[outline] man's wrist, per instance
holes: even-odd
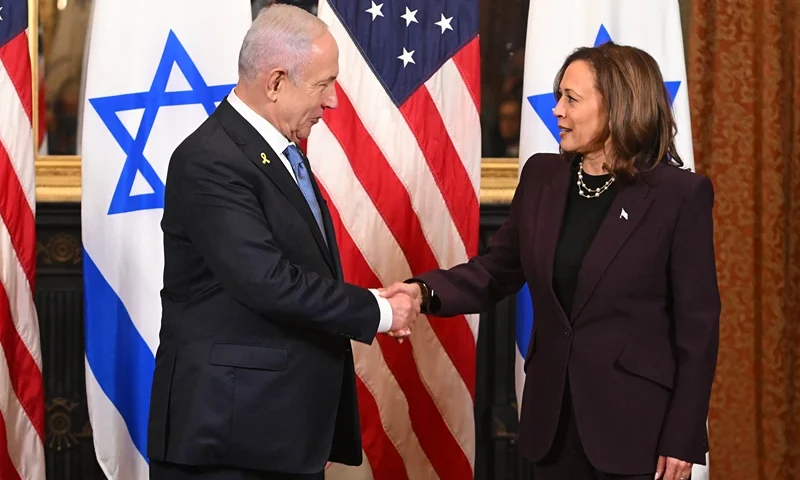
[[[385,298],[381,297],[377,289],[368,289],[375,297],[378,304],[380,314],[379,317],[379,321],[377,333],[385,333],[391,330],[392,322],[392,310],[390,302]]]

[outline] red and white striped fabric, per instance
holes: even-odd
[[[43,441],[44,433],[44,401],[38,321],[33,299],[36,245],[35,238],[35,188],[31,63],[27,31],[27,2],[23,0],[0,0],[0,124],[0,285],[0,418],[0,479],[5,480],[39,480],[45,478]]]
[[[318,13],[338,42],[340,72],[337,82],[338,108],[326,112],[308,140],[307,148],[312,167],[332,213],[346,281],[367,287],[385,286],[432,269],[451,267],[478,253],[481,132],[479,118],[480,64],[477,31],[477,1],[469,0],[443,13],[441,2],[419,3],[401,19],[403,5],[349,0],[321,0]],[[326,472],[327,479],[415,479],[468,479],[474,476],[475,425],[474,410],[476,350],[478,315],[449,318],[419,318],[409,341],[401,343],[382,335],[370,346],[353,343],[365,462],[359,469],[333,464]],[[407,42],[406,60],[400,58],[405,51],[385,52],[385,58],[371,57],[370,45],[389,50],[394,43]],[[398,83],[392,86],[380,69],[397,70]],[[474,26],[474,32],[455,37],[455,30]],[[416,41],[428,43],[430,54],[423,54],[423,46],[414,47]],[[402,88],[409,90],[405,100],[395,101]],[[428,74],[410,69],[431,67]]]

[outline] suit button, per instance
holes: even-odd
[[[565,330],[564,333],[565,337],[569,337],[571,334],[571,330],[569,329]]]

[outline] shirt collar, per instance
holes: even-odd
[[[228,96],[228,101],[233,108],[249,123],[253,126],[275,152],[282,155],[286,148],[293,143],[288,140],[277,128],[247,105],[237,95],[233,89]]]

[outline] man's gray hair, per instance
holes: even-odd
[[[288,71],[290,80],[296,84],[302,79],[311,57],[312,42],[327,32],[327,25],[314,15],[298,7],[282,4],[273,4],[262,9],[245,35],[239,55],[238,66],[240,77],[253,81],[260,73],[282,67]]]

